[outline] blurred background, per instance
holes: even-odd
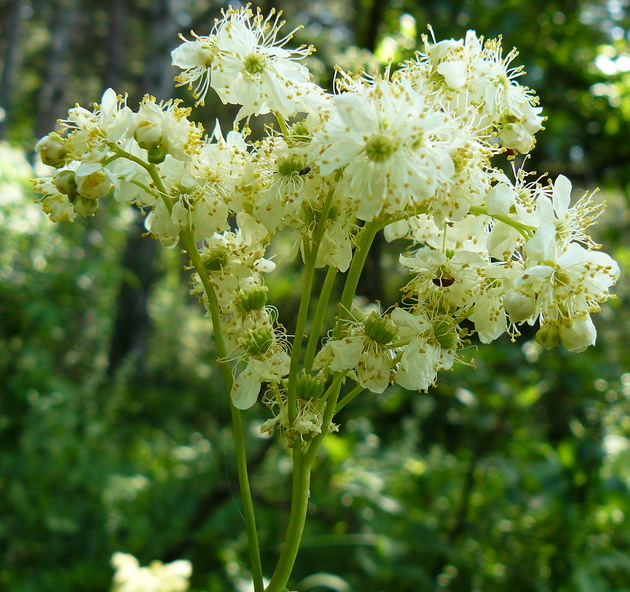
[[[630,197],[630,17],[628,1],[470,0],[326,0],[261,2],[262,10],[283,9],[290,28],[303,25],[295,40],[318,47],[308,66],[330,88],[333,63],[355,70],[408,59],[430,23],[438,39],[463,37],[468,28],[488,37],[503,35],[506,51],[516,45],[527,74],[522,81],[537,90],[548,119],[527,168],[571,177],[575,189],[599,188],[609,207],[593,233],[623,269],[616,297],[597,317],[598,345],[577,356],[561,350],[542,351],[527,331],[516,345],[506,338],[475,351],[476,370],[463,366],[440,376],[440,386],[427,395],[391,388],[382,395],[365,394],[342,412],[340,433],[329,436],[312,484],[310,515],[293,582],[297,589],[374,592],[630,592]],[[126,94],[133,109],[145,93],[193,102],[184,89],[174,89],[169,54],[180,32],[207,34],[224,3],[198,0],[0,0],[0,589],[14,592],[107,591],[111,581],[110,557],[115,550],[134,554],[143,563],[188,558],[194,565],[191,589],[197,592],[246,591],[246,551],[226,403],[214,363],[210,325],[189,295],[181,254],[142,237],[142,217],[114,203],[102,209],[97,218],[53,226],[38,209],[29,182],[34,144],[77,102],[89,107],[109,87]],[[276,559],[288,509],[290,460],[282,446],[258,431],[268,412],[260,404],[249,412],[251,468],[264,566]],[[390,271],[398,256],[394,247],[379,245],[363,295],[393,302],[402,276]],[[270,287],[284,324],[293,327],[298,270],[289,265]],[[211,100],[193,115],[211,130],[218,116],[228,128],[235,111]]]

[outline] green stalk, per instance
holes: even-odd
[[[209,307],[213,325],[215,341],[219,363],[228,397],[231,413],[237,465],[237,469],[251,565],[255,592],[264,592],[263,576],[252,496],[248,473],[245,434],[241,412],[232,403],[230,395],[233,382],[232,372],[228,361],[226,348],[222,333],[220,322],[220,311],[215,291],[208,278],[207,274],[195,243],[189,231],[181,231],[180,236],[183,245],[202,282],[208,298]]]
[[[301,297],[291,354],[287,400],[289,424],[295,420],[297,413],[297,402],[296,385],[302,346],[311,296],[316,261],[318,252],[325,230],[325,224],[331,207],[333,191],[331,188],[327,196],[319,219],[314,230],[311,242],[306,248],[305,259],[305,264]]]
[[[310,467],[311,466],[320,447],[324,439],[328,432],[331,422],[336,410],[338,398],[343,380],[347,372],[346,371],[337,374],[329,388],[332,392],[328,401],[325,409],[320,433],[312,440],[306,452],[306,457]]]
[[[335,414],[336,414],[366,389],[362,385],[357,385],[354,389],[347,394],[335,407]]]
[[[308,249],[305,258],[305,263],[300,304],[291,353],[287,401],[288,409],[288,418],[290,424],[294,422],[297,414],[297,401],[296,384],[302,345],[313,283],[315,267],[316,252],[314,253],[314,249]]]
[[[321,328],[327,310],[335,279],[338,272],[336,268],[330,266],[321,290],[316,311],[313,320],[307,345],[305,354],[304,367],[307,372],[311,371]]]
[[[273,113],[277,120],[281,129],[283,135],[284,135],[285,139],[288,138],[289,134],[289,130],[286,121],[283,116],[279,112],[275,111]]]
[[[304,529],[308,507],[310,476],[312,465],[318,450],[329,428],[334,413],[345,372],[337,375],[329,388],[333,391],[327,403],[323,418],[321,431],[310,443],[305,452],[298,446],[293,447],[293,472],[291,512],[287,532],[279,560],[271,580],[264,592],[282,592],[289,581],[297,556]]]
[[[470,213],[477,216],[482,215],[489,216],[515,229],[528,241],[533,235],[536,229],[533,227],[516,221],[507,216],[499,215],[496,214],[492,215],[488,214],[487,208],[480,206],[472,206],[470,209]]]
[[[306,462],[305,456],[298,444],[293,449],[293,471],[292,488],[291,511],[285,539],[276,568],[265,592],[282,592],[287,584],[292,572],[297,555],[305,524],[308,505],[311,464]]]
[[[339,307],[339,317],[335,333],[339,333],[339,327],[340,321],[347,319],[361,274],[364,266],[372,243],[378,231],[390,222],[377,221],[373,221],[365,224],[355,251],[345,283]]]

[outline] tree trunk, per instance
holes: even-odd
[[[13,91],[13,86],[18,74],[20,63],[20,49],[22,18],[22,14],[25,3],[24,0],[14,0],[6,24],[7,31],[2,31],[6,40],[4,59],[2,65],[2,71],[0,77],[0,139],[4,139],[10,117]]]
[[[147,307],[150,290],[156,278],[155,264],[158,248],[156,240],[140,237],[144,230],[144,218],[139,212],[129,234],[123,260],[125,275],[118,295],[109,358],[108,375],[112,377],[120,366],[130,355],[142,359],[147,346],[150,330],[150,320]],[[177,43],[178,21],[175,17],[179,2],[166,0],[159,0],[150,4],[147,42],[148,46],[146,68],[141,82],[142,93],[149,93],[160,99],[172,97],[174,88],[173,74],[170,62],[170,49]],[[116,59],[122,60],[122,54],[125,5],[126,0],[116,0],[110,13],[110,32],[113,36],[111,43],[120,43],[120,58],[109,57],[107,77],[111,83],[120,79],[119,73],[112,70],[117,67],[122,70],[121,61],[116,67]],[[135,371],[136,376],[143,371],[141,366],[136,366]]]
[[[127,0],[111,0],[109,8],[109,35],[108,44],[109,48],[105,70],[104,80],[106,88],[111,88],[117,91],[121,86],[125,72],[125,63],[124,58],[126,47],[127,5]]]
[[[76,0],[63,0],[54,4],[54,10],[51,28],[51,43],[48,49],[42,85],[38,95],[37,117],[35,127],[35,134],[37,138],[44,136],[55,127],[55,122],[66,113],[69,101],[66,96],[67,80],[70,74],[69,70],[71,66],[68,58],[70,46],[78,19]]]

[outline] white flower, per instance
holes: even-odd
[[[452,367],[455,357],[455,353],[459,340],[454,329],[446,319],[437,319],[431,320],[423,309],[417,309],[415,313],[399,308],[392,310],[391,317],[397,327],[400,340],[407,341],[396,369],[395,376],[396,383],[407,389],[425,391],[436,382],[438,370]]]
[[[334,97],[335,109],[321,131],[314,135],[325,148],[320,158],[321,175],[328,175],[337,170],[344,168],[342,184],[357,217],[367,221],[375,219],[382,213],[392,214],[430,203],[438,188],[448,183],[454,172],[453,162],[446,148],[451,129],[447,117],[430,106],[423,95],[413,92],[409,86],[383,80],[357,84],[349,91]]]
[[[245,362],[245,366],[235,377],[231,392],[231,399],[235,407],[242,410],[247,409],[255,404],[263,382],[272,382],[277,383],[289,373],[290,358],[283,345],[286,338],[282,333],[274,331],[270,323],[265,323],[249,330],[244,333],[238,341],[243,351],[240,358]]]
[[[529,258],[533,259],[514,281],[515,288],[524,296],[535,300],[536,313],[549,320],[573,319],[599,309],[599,304],[610,297],[609,289],[619,277],[619,268],[616,262],[607,254],[586,249],[576,243],[571,243],[560,255],[556,254],[555,235],[537,233],[530,243],[537,239],[537,244],[526,250]],[[546,237],[546,241],[541,240]]]
[[[375,312],[368,315],[362,322],[351,322],[346,327],[346,335],[338,339],[331,339],[325,344],[316,360],[316,367],[326,365],[333,371],[338,372],[352,370],[356,381],[362,386],[374,392],[379,393],[383,392],[390,383],[390,376],[394,362],[394,354],[390,346],[396,335],[396,330],[391,320]]]
[[[111,89],[107,89],[103,95],[100,105],[95,103],[93,112],[79,106],[70,109],[66,120],[60,122],[65,129],[69,132],[64,145],[73,159],[85,161],[97,161],[106,156],[110,150],[108,143],[117,142],[127,137],[132,133],[133,123],[133,113],[126,105],[126,99],[117,94]]]
[[[596,340],[596,329],[591,319],[590,315],[586,314],[571,319],[567,319],[559,325],[559,337],[564,347],[571,352],[579,352],[583,351],[588,347],[595,344]]]
[[[551,196],[549,189],[539,191],[537,197],[537,209],[536,213],[540,221],[540,226],[550,226],[555,234],[557,248],[564,249],[572,242],[578,242],[592,248],[598,246],[585,232],[588,227],[594,224],[597,218],[603,210],[602,204],[595,204],[592,200],[593,194],[584,194],[574,205],[570,207],[572,187],[570,180],[563,175],[558,175],[551,189]]]
[[[213,87],[223,102],[242,105],[237,118],[263,114],[274,111],[288,117],[304,109],[304,98],[316,90],[310,80],[310,72],[299,61],[313,52],[314,48],[302,46],[294,50],[285,49],[285,45],[291,40],[295,30],[279,39],[279,32],[284,23],[274,10],[264,19],[259,9],[255,15],[248,7],[236,9],[229,8],[216,23],[210,37],[196,37],[195,41],[186,41],[172,53],[173,64],[184,69],[184,73],[178,76],[177,81],[190,87],[197,82],[193,92],[201,105],[209,86]]]
[[[179,560],[165,564],[160,561],[153,561],[149,566],[141,567],[137,559],[133,555],[117,552],[112,555],[111,563],[115,570],[113,581],[113,592],[185,592],[189,586],[189,579],[192,573],[192,566],[189,560]]]
[[[135,116],[135,122],[136,126],[148,123],[155,124],[161,131],[161,149],[176,159],[184,161],[190,160],[194,154],[198,153],[202,144],[203,127],[190,121],[188,117],[191,112],[191,108],[183,108],[179,106],[182,101],[176,100],[162,101],[158,103],[154,96],[145,95]]]
[[[171,52],[172,64],[184,71],[174,78],[178,86],[186,85],[197,100],[196,105],[204,105],[206,95],[210,87],[211,65],[217,54],[214,36],[197,36],[194,32],[190,32],[195,39],[191,41],[186,40],[183,36],[179,37],[185,42]]]
[[[414,276],[403,290],[417,295],[420,302],[431,295],[458,307],[465,307],[470,304],[479,293],[481,281],[486,276],[486,268],[490,266],[484,259],[480,253],[463,250],[445,252],[425,247],[419,249],[411,256],[400,255],[399,259],[401,264],[410,269]]]

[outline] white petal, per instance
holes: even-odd
[[[553,202],[556,215],[560,218],[566,214],[569,208],[571,195],[571,183],[568,178],[563,175],[559,175],[554,183],[553,192]]]
[[[447,61],[441,63],[436,70],[444,77],[446,83],[450,88],[455,89],[461,88],[466,82],[466,69],[467,71],[466,63],[462,61]]]

